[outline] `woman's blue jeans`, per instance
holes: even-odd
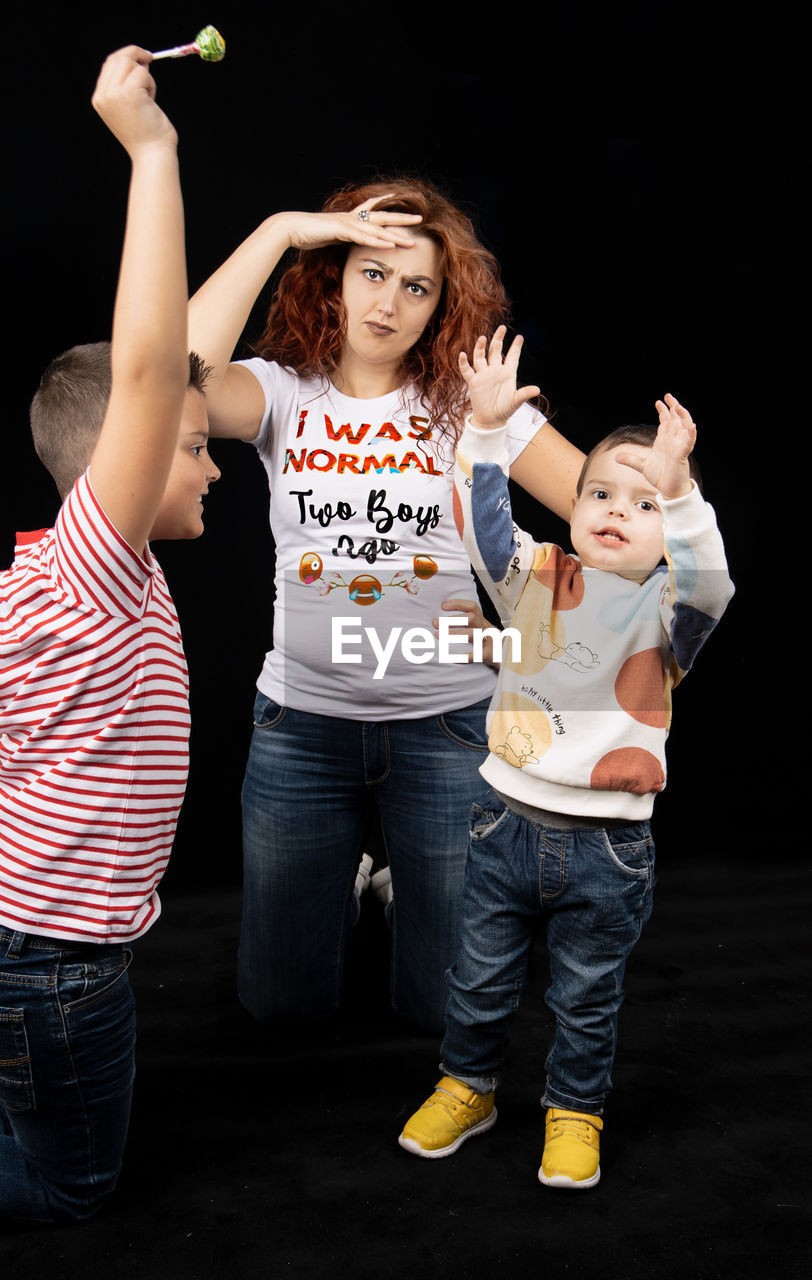
[[[132,952],[120,945],[76,944],[0,929],[0,1218],[45,1221],[91,1217],[113,1190],[120,1171],[127,1132],[134,1076],[135,1006],[128,975]]]
[[[316,1018],[334,1012],[341,1002],[346,945],[357,913],[354,883],[370,822],[377,812],[390,865],[394,897],[390,917],[392,932],[391,996],[394,1008],[425,1028],[441,1032],[447,995],[446,973],[456,953],[459,899],[462,887],[472,801],[488,792],[478,770],[486,755],[485,715],[488,701],[430,718],[381,722],[354,721],[285,709],[260,694],[255,703],[255,725],[243,791],[244,900],[237,983],[242,1004],[259,1020]]]
[[[535,939],[546,930],[550,980],[545,999],[556,1020],[548,1061],[544,1105],[600,1114],[609,1091],[626,961],[651,913],[654,878],[654,850],[648,821],[604,828],[565,830],[542,826],[510,811],[492,791],[484,804],[475,804],[461,912],[461,944],[451,975],[445,1038],[441,1049],[442,1071],[482,1093],[497,1086],[511,1019],[525,990],[529,957]]]

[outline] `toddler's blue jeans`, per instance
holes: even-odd
[[[508,1026],[525,990],[530,952],[537,937],[546,931],[550,977],[545,999],[556,1020],[548,1061],[544,1105],[600,1114],[609,1091],[626,961],[651,913],[654,873],[654,850],[648,821],[597,828],[561,829],[541,825],[515,814],[492,791],[486,802],[474,805],[461,911],[461,941],[455,965],[449,975],[450,991],[442,1051],[442,1071],[484,1094],[497,1086],[508,1035]]]
[[[134,1075],[135,1006],[128,975],[132,952],[120,945],[80,944],[0,929],[0,1219],[52,1220],[91,1217],[113,1190],[120,1170],[127,1133]]]

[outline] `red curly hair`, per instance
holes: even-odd
[[[404,355],[403,382],[414,386],[434,423],[458,433],[468,409],[467,389],[459,371],[458,354],[464,349],[470,356],[476,339],[508,321],[509,305],[495,257],[478,241],[471,220],[429,182],[410,178],[398,178],[343,188],[328,198],[323,207],[324,212],[349,211],[365,201],[382,196],[375,209],[419,214],[423,221],[414,229],[431,238],[440,247],[443,287],[439,303],[417,343]],[[350,245],[344,243],[300,251],[297,262],[282,275],[263,332],[253,348],[260,356],[287,366],[306,376],[319,375],[329,379],[340,358],[346,332],[345,312],[341,294],[343,272]]]

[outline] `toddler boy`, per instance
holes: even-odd
[[[515,389],[521,339],[515,340],[503,362],[501,328],[489,346],[480,338],[472,362],[460,357],[473,409],[456,451],[455,512],[466,550],[501,615],[521,636],[521,655],[506,651],[489,714],[489,754],[481,770],[493,792],[473,813],[462,905],[461,939],[451,979],[438,1089],[408,1121],[398,1141],[406,1150],[429,1159],[451,1155],[468,1137],[486,1132],[496,1120],[494,1099],[510,1021],[525,987],[529,952],[538,933],[546,929],[551,973],[546,1000],[555,1017],[555,1033],[546,1065],[546,1141],[538,1179],[548,1186],[586,1189],[600,1178],[599,1144],[605,1098],[610,1088],[625,963],[651,912],[654,854],[649,825],[654,798],[665,784],[665,741],[670,721],[671,688],[682,678],[733,592],[715,519],[692,477],[690,459],[696,434],[690,415],[670,394],[657,403],[660,428],[622,428],[599,443],[585,461],[573,506],[570,531],[577,559],[551,544],[537,544],[513,524],[507,485],[505,423],[521,402],[539,393],[537,387]]]

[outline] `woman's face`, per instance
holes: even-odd
[[[416,231],[412,247],[372,248],[365,246],[351,246],[342,277],[342,297],[346,313],[346,332],[344,356],[366,364],[400,366],[403,358],[419,339],[440,300],[443,280],[440,248],[433,239]]]

